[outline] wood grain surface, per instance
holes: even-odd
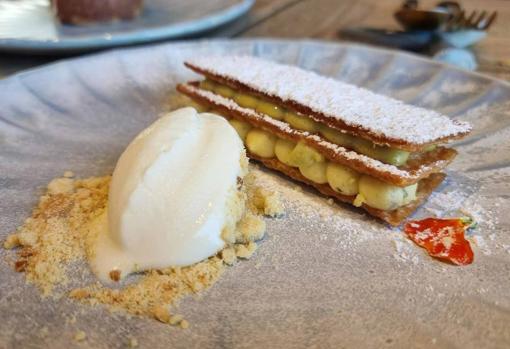
[[[354,26],[362,26],[392,29],[398,29],[400,25],[393,19],[393,14],[402,2],[398,0],[303,0],[297,1],[281,0],[277,1],[265,0],[259,0],[253,10],[245,20],[247,24],[245,29],[234,36],[254,37],[317,38],[315,39],[338,40],[337,31],[342,28]],[[475,10],[498,11],[498,18],[489,31],[487,37],[472,48],[477,57],[479,66],[478,71],[501,79],[510,80],[510,0],[464,0],[460,3],[468,11]],[[420,0],[420,7],[427,8],[433,7],[440,0]],[[267,12],[271,6],[274,10],[273,14],[263,19],[255,20],[259,12]],[[249,22],[257,24],[250,26]]]
[[[401,5],[401,0],[257,0],[252,10],[245,16],[228,25],[207,33],[202,37],[261,37],[300,38],[311,38],[335,41],[339,41],[338,30],[342,28],[357,26],[363,26],[393,29],[398,29],[398,25],[393,16],[393,12]],[[495,23],[490,29],[487,37],[472,48],[477,58],[479,66],[478,71],[492,76],[510,81],[510,0],[464,0],[460,2],[466,10],[477,10],[498,11],[498,17]],[[12,55],[2,53],[0,57],[0,77],[4,77],[18,71],[50,62],[60,58],[56,57],[26,56]],[[434,6],[438,1],[420,0],[420,6],[425,8]]]

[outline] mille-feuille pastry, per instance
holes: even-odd
[[[441,171],[453,160],[458,152],[440,145],[467,135],[472,128],[469,124],[451,119],[434,111],[424,109],[342,82],[291,66],[283,65],[248,56],[208,56],[190,59],[184,64],[197,73],[205,76],[205,80],[180,84],[177,89],[200,105],[228,118],[244,142],[250,157],[296,180],[309,184],[325,195],[350,203],[393,225],[398,225],[418,207],[446,177]]]

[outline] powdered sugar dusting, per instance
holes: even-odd
[[[475,245],[482,254],[487,255],[491,255],[494,249],[505,248],[496,239],[496,234],[500,225],[498,212],[499,208],[507,203],[506,199],[500,198],[491,198],[481,194],[483,187],[474,192],[470,192],[469,188],[456,185],[458,187],[440,192],[434,192],[429,198],[425,208],[425,215],[446,218],[463,216],[471,218],[477,225],[476,229],[468,231],[467,236],[471,243]],[[477,182],[473,182],[472,185]]]
[[[430,257],[403,234],[400,228],[389,227],[374,220],[367,215],[345,205],[339,205],[321,196],[309,191],[306,186],[299,185],[275,175],[270,170],[260,169],[254,169],[257,184],[269,189],[277,191],[281,194],[286,206],[295,215],[307,226],[314,226],[321,232],[325,226],[328,231],[336,231],[340,234],[326,237],[340,247],[347,249],[366,243],[372,243],[376,240],[387,241],[393,250],[387,252],[397,261],[415,266],[426,261],[431,262]],[[474,249],[476,259],[481,255],[488,256],[494,254],[496,250],[501,250],[506,253],[510,253],[510,245],[501,240],[502,236],[496,236],[499,225],[498,212],[490,207],[486,197],[477,191],[471,193],[465,186],[452,185],[446,190],[434,193],[424,207],[417,212],[416,217],[456,217],[467,216],[472,218],[478,224],[477,228],[468,231],[466,237],[471,243]],[[497,208],[505,203],[499,200],[491,203]]]
[[[436,141],[441,138],[453,136],[469,132],[471,128],[468,123],[453,120],[446,116],[430,110],[410,105],[392,98],[377,94],[365,89],[329,78],[295,67],[279,64],[248,56],[208,56],[194,58],[187,61],[191,65],[212,73],[238,81],[245,85],[271,96],[277,97],[286,102],[293,102],[311,108],[314,112],[322,114],[329,118],[341,121],[350,126],[363,129],[375,135],[414,144],[422,144]]]
[[[358,210],[351,208],[347,205],[339,205],[330,200],[309,191],[306,186],[297,185],[293,182],[281,178],[262,168],[251,172],[256,175],[256,184],[279,192],[284,200],[286,208],[301,221],[303,226],[309,227],[314,226],[319,231],[327,231],[336,233],[327,237],[330,242],[343,249],[349,251],[363,244],[372,245],[376,240],[388,245],[388,254],[401,263],[416,265],[422,261],[423,252],[404,236],[400,229],[384,225]],[[391,253],[391,248],[395,248],[395,252]],[[319,234],[318,239],[322,239]]]
[[[304,131],[297,130],[290,127],[286,122],[280,121],[250,109],[239,106],[234,100],[220,96],[212,92],[195,87],[189,84],[180,85],[191,92],[217,104],[225,107],[230,110],[234,110],[248,115],[253,118],[261,120],[274,126],[286,133],[290,133],[306,139],[312,140],[318,143],[323,147],[331,150],[335,153],[350,160],[355,160],[361,162],[368,167],[383,173],[388,173],[396,177],[405,178],[412,180],[421,178],[422,174],[429,171],[431,165],[422,165],[419,169],[411,171],[400,169],[394,165],[386,164],[380,161],[347,149],[343,147],[328,141],[317,135]],[[433,164],[437,165],[439,161]]]
[[[384,238],[383,231],[390,232],[390,228],[375,222],[364,213],[347,208],[347,206],[338,205],[331,200],[311,193],[304,187],[293,182],[281,179],[266,170],[255,170],[256,184],[272,190],[278,191],[281,195],[285,203],[285,206],[297,214],[302,221],[325,226],[342,232],[342,234],[331,238],[338,245],[345,248],[367,241],[373,240],[379,237]]]

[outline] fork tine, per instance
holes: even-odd
[[[483,22],[483,26],[480,26],[479,29],[484,30],[488,30],[488,29],[492,24],[495,20],[497,16],[497,11],[494,11],[485,22],[484,24]]]
[[[452,28],[454,22],[455,22],[457,18],[456,16],[452,16],[446,21],[443,27],[443,30],[446,31],[450,31]]]
[[[479,30],[480,30],[486,25],[488,18],[489,17],[482,17],[484,18],[479,18],[473,23],[472,28]]]
[[[489,16],[486,10],[479,12],[475,10],[469,13],[469,16],[466,16],[466,12],[462,9],[457,15],[450,18],[444,25],[443,30],[448,31],[454,31],[462,29],[467,29],[472,28],[480,30],[487,30],[492,24],[495,20],[497,16],[497,11],[492,12]]]
[[[462,9],[458,15],[453,17],[447,24],[447,29],[448,31],[452,31],[456,30],[461,26],[463,21],[464,21],[465,15],[465,11],[463,10]]]
[[[477,14],[477,11],[475,10],[473,11],[472,11],[468,18],[465,21],[465,25],[468,26],[472,25],[473,22],[474,24],[473,20]]]
[[[459,17],[457,21],[458,26],[462,27],[466,25],[468,17],[469,12],[462,11],[460,16]]]
[[[488,11],[483,10],[475,21],[474,21],[472,26],[476,28],[480,28],[480,24],[483,24],[486,18],[487,12]]]

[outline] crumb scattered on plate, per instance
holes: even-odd
[[[85,332],[80,330],[81,331],[76,332],[75,337],[74,335],[74,340],[78,342],[84,341],[86,338],[86,334]]]
[[[205,290],[216,282],[228,266],[235,264],[237,260],[250,258],[257,249],[256,241],[261,239],[265,232],[265,223],[260,214],[275,216],[283,214],[283,207],[276,193],[257,187],[248,175],[245,186],[248,199],[247,208],[242,219],[238,223],[230,244],[216,255],[196,264],[186,267],[173,267],[143,272],[136,281],[121,288],[110,288],[98,282],[81,286],[70,290],[64,287],[71,281],[79,281],[73,274],[71,265],[81,261],[86,261],[91,252],[89,247],[92,239],[97,235],[94,222],[104,214],[107,206],[110,176],[81,179],[74,179],[74,174],[66,172],[62,178],[56,178],[49,183],[46,192],[40,199],[32,214],[16,232],[8,236],[4,243],[6,249],[18,248],[17,252],[18,258],[14,264],[14,269],[25,274],[27,282],[33,284],[39,288],[44,296],[61,297],[62,291],[71,298],[91,305],[104,304],[111,310],[123,310],[131,314],[150,317],[171,325],[187,328],[189,324],[182,315],[173,313],[172,308],[176,301],[185,296]],[[79,341],[86,339],[86,333],[79,331],[74,338]],[[130,346],[137,346],[136,340],[130,340]]]

